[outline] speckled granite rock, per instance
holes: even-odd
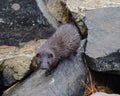
[[[0,5],[0,45],[17,45],[21,42],[27,42],[36,38],[47,38],[51,36],[54,32],[57,27],[57,22],[48,12],[46,7],[42,1],[42,0],[39,1],[42,2],[38,4],[35,0],[31,0],[27,1],[23,0],[1,0]],[[39,6],[43,6],[41,7],[39,9]]]
[[[117,52],[114,52],[107,56],[101,57],[95,59],[86,55],[85,54],[86,61],[88,65],[92,70],[100,72],[107,72],[116,74],[120,75],[120,51],[115,51]]]

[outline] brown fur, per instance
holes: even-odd
[[[52,66],[57,66],[57,65],[60,60],[65,58],[69,56],[75,52],[76,52],[76,51],[80,45],[80,38],[81,40],[79,33],[79,32],[75,26],[71,24],[63,24],[65,25],[61,25],[56,31],[51,38],[48,39],[41,47],[38,51],[36,55],[35,60],[38,65],[40,65],[40,68],[44,69],[48,69]]]

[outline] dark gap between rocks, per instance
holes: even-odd
[[[120,76],[118,75],[117,75],[106,73],[93,71],[91,70],[93,77],[96,82],[96,83],[98,90],[102,91],[102,90],[108,93],[116,93],[120,94],[120,85],[119,87],[120,83],[119,85],[120,80]]]
[[[96,83],[96,87],[98,88],[98,91],[103,91],[109,93],[116,93],[120,94],[120,87],[119,85],[120,77],[118,73],[119,73],[119,69],[116,68],[120,68],[116,66],[115,68],[115,65],[119,65],[119,51],[115,52],[109,55],[104,57],[98,58],[95,59],[88,56],[84,54],[82,55],[86,56],[83,58],[85,58],[84,60],[86,61],[84,61],[88,66],[93,79],[93,81],[94,79]]]

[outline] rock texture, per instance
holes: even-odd
[[[120,7],[112,8],[105,8],[102,7],[111,7],[120,5],[120,0],[101,0],[103,1],[95,0],[35,0],[31,0],[27,1],[21,0],[16,0],[16,2],[13,0],[5,1],[7,0],[2,0],[0,3],[1,7],[0,8],[1,15],[0,16],[0,23],[1,27],[0,32],[0,45],[6,44],[10,45],[14,45],[18,44],[18,41],[23,42],[30,41],[36,37],[47,38],[52,35],[57,27],[57,23],[55,19],[49,14],[48,9],[52,9],[49,7],[56,7],[58,3],[63,5],[71,11],[76,23],[78,24],[81,29],[82,25],[84,27],[82,32],[86,32],[86,27],[85,23],[87,24],[88,30],[88,34],[86,50],[83,48],[78,50],[78,54],[76,56],[72,56],[60,62],[60,64],[57,68],[53,74],[46,77],[43,70],[38,70],[34,73],[26,80],[16,85],[13,90],[3,94],[3,96],[83,96],[85,88],[79,80],[83,80],[87,85],[87,76],[88,76],[85,64],[84,64],[82,59],[81,54],[84,50],[86,51],[85,56],[86,61],[89,67],[93,70],[101,72],[111,72],[115,74],[120,74],[120,45],[119,41],[120,35],[119,28],[120,22],[119,17],[120,19],[120,13],[119,15]],[[0,89],[1,91],[6,86],[8,86],[25,76],[29,69],[28,69],[31,59],[34,55],[34,51],[36,46],[41,46],[41,42],[37,43],[36,41],[32,41],[32,43],[28,45],[21,49],[17,48],[10,50],[0,49],[0,59],[7,59],[0,61]],[[63,7],[59,7],[58,10],[55,10],[55,16],[59,20],[64,21],[66,17],[62,19],[63,13],[65,17],[68,16],[66,9],[61,13],[60,11],[58,16],[57,12],[62,10]],[[104,93],[96,93],[90,96],[101,96],[105,95],[108,96],[108,94]],[[82,18],[84,18],[86,9],[95,9],[95,10],[87,11],[86,16],[86,20]],[[29,56],[29,61],[25,60],[24,56]],[[21,56],[17,58],[18,55],[23,55],[22,56],[23,61],[21,60]],[[32,69],[35,70],[36,66],[32,66]],[[86,21],[84,22],[82,24],[81,19]],[[120,96],[118,95],[111,95],[109,96]],[[66,5],[60,2],[63,1]],[[11,57],[14,56],[14,57],[11,61]],[[13,38],[15,34],[16,38]],[[82,46],[86,46],[83,43]],[[104,8],[100,9],[97,9],[96,8]],[[54,4],[50,2],[55,2]],[[119,92],[119,88],[117,86],[118,90]],[[27,66],[26,68],[26,64],[28,64]],[[113,79],[112,77],[109,79]],[[0,91],[0,95],[2,92]],[[45,6],[44,1],[46,4]]]
[[[113,52],[114,52],[119,49],[120,49],[120,41],[119,43],[120,38],[120,34],[119,29],[120,29],[119,27],[120,23],[119,19],[120,17],[119,10],[120,12],[120,7],[111,8],[113,7],[109,8],[99,9],[88,11],[87,11],[86,15],[86,19],[85,23],[87,24],[88,30],[88,37],[87,41],[88,39],[86,50],[86,54],[90,56],[95,58],[100,57],[102,57],[108,55]],[[116,15],[113,15],[114,14]]]
[[[109,94],[102,92],[97,92],[89,96],[120,96],[120,95],[116,94]]]
[[[120,6],[120,1],[118,0],[101,0],[103,1],[97,0],[62,0],[60,1],[66,2],[67,6],[70,10],[72,12],[74,12],[80,14],[78,12],[82,9],[90,10],[91,9],[95,9],[107,7],[116,7]]]
[[[15,57],[7,59],[1,61],[0,68],[1,73],[3,77],[1,78],[0,79],[2,79],[3,83],[3,86],[6,87],[10,86],[11,85],[17,81],[23,79],[23,77],[25,77],[29,71],[30,62],[31,62],[30,58],[23,56],[17,56],[19,57]]]
[[[86,55],[86,57],[85,55],[86,61],[89,67],[93,70],[100,72],[111,72],[115,74],[119,74],[120,76],[120,51],[116,51],[118,52],[114,52],[109,55],[102,57],[97,58],[97,59],[92,58]]]
[[[4,94],[4,96],[80,96],[81,93],[81,96],[82,96],[85,90],[85,89],[82,85],[80,81],[80,80],[87,81],[87,72],[85,66],[82,61],[81,54],[80,50],[79,50],[77,55],[76,56],[72,56],[60,62],[60,64],[52,75],[49,75],[47,78],[44,73],[46,71],[42,70],[39,70],[33,74],[30,78],[26,80],[22,83],[18,84],[12,91],[7,94]]]
[[[26,42],[32,40],[36,38],[47,38],[51,36],[54,32],[56,27],[57,27],[57,21],[50,15],[45,6],[44,3],[39,3],[34,0],[25,1],[23,0],[16,0],[18,1],[12,0],[1,0],[0,5],[0,45],[17,45],[21,42]],[[43,6],[41,7],[39,9],[39,6]],[[39,1],[42,2],[42,0]],[[51,17],[53,18],[50,18]]]
[[[69,18],[68,16],[69,14],[67,11],[65,4],[61,3],[61,0],[43,0],[45,3],[47,7],[51,14],[55,17],[58,22],[63,23],[67,23]],[[41,2],[39,0],[37,1]]]
[[[120,7],[113,7],[115,8],[110,7],[112,8],[107,8],[99,9],[88,11],[86,13],[86,20],[85,22],[88,28],[88,34],[86,50],[85,54],[87,55],[86,57],[86,61],[87,61],[89,67],[96,71],[107,72],[112,72],[118,74],[120,73],[120,50],[119,52],[120,48],[120,27],[119,29],[120,21],[119,19],[120,17],[119,10],[120,12]],[[87,57],[88,55],[89,57]],[[113,15],[114,14],[116,15]]]
[[[1,94],[3,90],[4,90],[10,86],[14,83],[24,78],[33,71],[34,66],[30,66],[31,61],[33,57],[35,54],[35,50],[41,46],[46,40],[41,39],[43,40],[33,41],[27,42],[25,45],[20,48],[11,46],[11,47],[9,46],[5,48],[0,48],[0,94]]]
[[[89,10],[101,8],[112,7],[116,7],[120,6],[120,1],[118,0],[59,0],[65,3],[67,8],[69,9],[72,14],[72,16],[73,16],[75,21],[80,29],[81,29],[82,37],[83,39],[86,38],[87,34],[87,29],[86,25],[82,22],[81,21],[81,20],[84,21],[86,10]]]

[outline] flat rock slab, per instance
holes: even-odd
[[[36,0],[31,0],[27,1],[23,0],[1,0],[0,5],[0,45],[18,45],[20,41],[21,42],[26,42],[32,40],[36,38],[47,38],[51,36],[54,32],[56,27],[54,20],[49,17],[51,17],[48,11],[47,12],[47,7],[45,10],[45,6],[42,0],[41,1],[41,3],[37,4]],[[40,9],[39,5],[43,7]],[[50,18],[52,20],[47,20]]]
[[[88,28],[88,37],[87,41],[88,39],[86,50],[86,54],[91,57],[96,58],[106,56],[113,52],[114,52],[119,49],[120,49],[120,15],[119,10],[120,12],[120,7],[117,7],[113,8],[107,8],[99,9],[88,11],[86,13],[86,20],[85,22]]]

